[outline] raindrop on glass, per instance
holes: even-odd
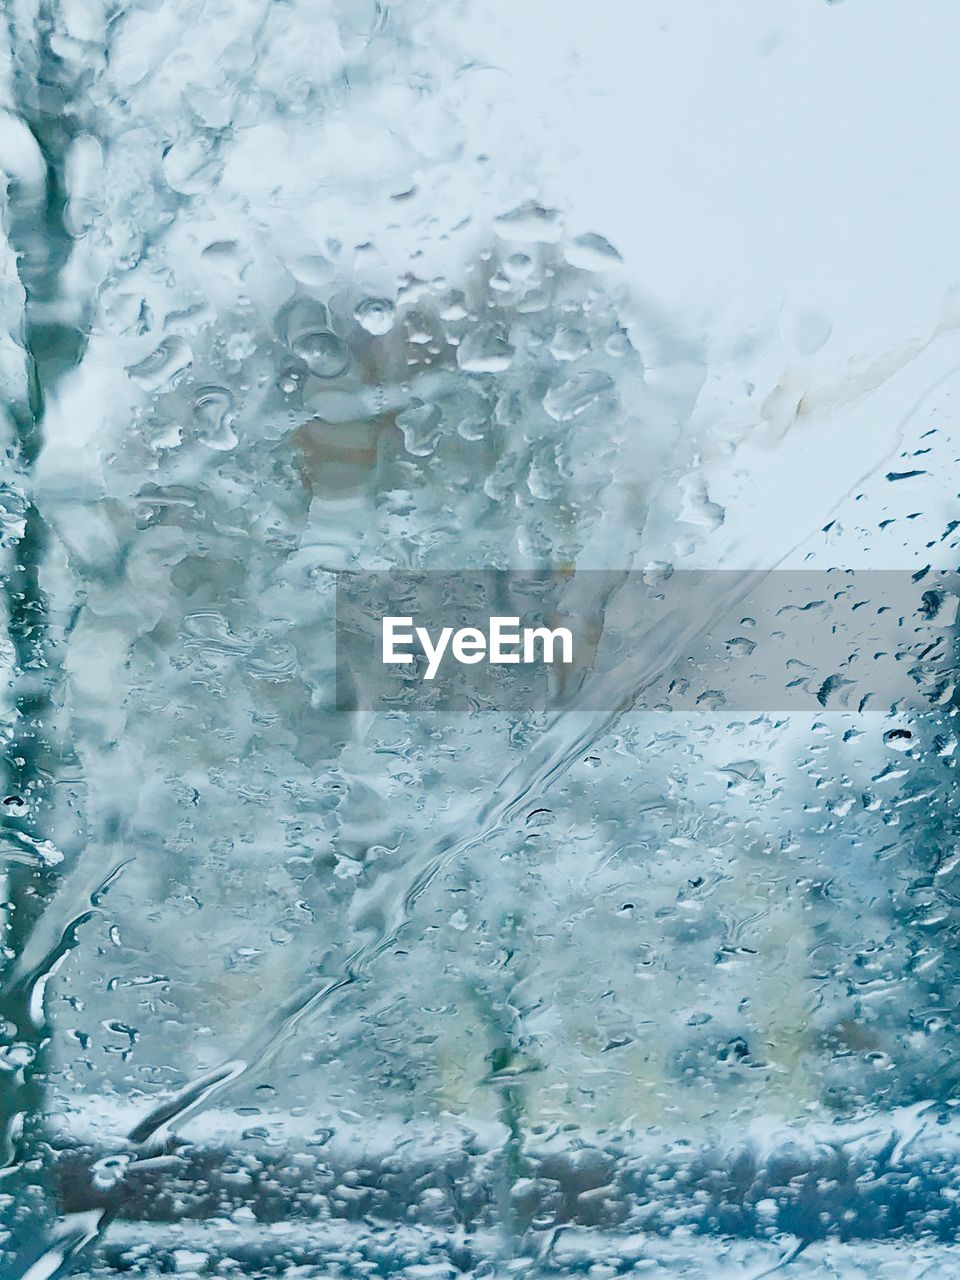
[[[350,365],[350,354],[345,342],[327,329],[304,334],[295,339],[292,345],[293,351],[305,364],[312,374],[320,378],[331,379],[342,375]]]
[[[359,304],[354,314],[355,318],[360,326],[369,333],[375,336],[381,336],[389,332],[393,325],[395,317],[395,309],[393,305],[388,299],[380,298],[370,298]]]

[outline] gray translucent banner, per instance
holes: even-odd
[[[676,571],[655,564],[640,572],[345,572],[337,575],[337,709],[537,712],[553,708],[613,710],[623,707],[740,712],[817,711],[879,712],[952,703],[960,574],[941,571]]]

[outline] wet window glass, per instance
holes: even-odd
[[[785,0],[784,4],[442,0],[9,0],[0,38],[0,1273],[11,1278],[490,1276],[960,1276],[957,961],[960,894],[956,784],[960,311],[955,140],[957,10],[944,1]]]

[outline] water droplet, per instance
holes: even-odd
[[[631,353],[633,349],[632,345],[626,333],[619,331],[608,336],[604,344],[605,353],[614,358],[623,358]]]
[[[675,571],[673,565],[665,561],[650,561],[643,568],[643,580],[646,585],[651,586],[661,585],[670,579]]]
[[[418,345],[428,345],[433,339],[434,335],[427,316],[414,312],[407,317],[407,337],[409,342]]]
[[[585,354],[589,349],[590,345],[588,336],[582,331],[574,328],[559,328],[550,344],[550,352],[557,361],[572,361]]]
[[[392,328],[395,317],[395,308],[389,300],[384,298],[369,298],[360,304],[353,315],[362,328],[372,335],[381,336],[387,333]]]
[[[503,264],[503,270],[505,275],[512,280],[524,280],[529,278],[533,271],[535,265],[533,259],[527,253],[515,253],[508,256]]]
[[[528,201],[510,211],[495,218],[494,221],[497,232],[501,237],[521,242],[538,243],[556,243],[562,236],[562,221],[558,210],[546,208],[534,201]]]
[[[245,264],[241,256],[240,248],[237,242],[232,240],[213,241],[202,250],[201,257],[204,262],[214,269],[217,274],[234,279],[239,279]]]
[[[132,1159],[131,1155],[123,1154],[117,1154],[102,1158],[91,1165],[90,1172],[93,1185],[100,1190],[106,1190],[115,1186],[123,1180]]]
[[[681,483],[683,494],[678,518],[686,523],[712,531],[724,523],[725,509],[719,504],[712,502],[709,498],[705,481],[701,477],[686,477]]]
[[[320,330],[303,334],[295,339],[292,345],[293,351],[305,364],[312,374],[323,379],[331,379],[342,375],[350,365],[350,353],[345,343],[330,330]]]
[[[535,461],[530,464],[527,476],[527,487],[532,496],[541,500],[550,500],[558,496],[561,491],[561,482],[554,466],[546,466],[539,462]]]
[[[565,248],[564,257],[570,265],[588,271],[600,271],[610,268],[623,259],[615,247],[603,237],[595,233],[587,233],[577,237]]]
[[[513,349],[502,335],[487,327],[480,327],[467,334],[457,349],[457,364],[463,371],[474,373],[497,373],[505,371],[510,366],[514,353]]]
[[[726,649],[731,655],[738,656],[749,656],[756,650],[757,646],[756,642],[742,636],[738,636],[730,639],[726,643]]]
[[[299,297],[286,304],[277,315],[275,323],[278,336],[291,348],[298,338],[309,333],[327,330],[330,326],[329,314],[325,305],[315,299]]]
[[[544,311],[549,307],[551,300],[549,291],[541,284],[533,283],[518,301],[516,309],[521,314],[533,314]]]
[[[298,282],[310,287],[317,287],[325,284],[331,279],[334,269],[332,265],[324,255],[317,253],[313,254],[302,255],[294,259],[290,267],[291,273]]]
[[[0,1049],[0,1070],[20,1070],[30,1065],[35,1060],[36,1052],[32,1045],[25,1042],[16,1042]]]
[[[403,433],[405,449],[410,455],[419,457],[428,456],[434,452],[440,435],[442,425],[440,412],[437,406],[431,403],[417,403],[396,416],[396,422]]]
[[[278,388],[286,395],[291,395],[301,388],[309,372],[306,366],[301,360],[296,363],[286,366],[281,373],[277,381]]]
[[[543,399],[543,406],[550,417],[559,422],[568,421],[589,410],[610,410],[616,406],[616,395],[613,380],[608,374],[595,370],[585,370],[575,374],[547,392]]]
[[[227,418],[234,406],[233,397],[227,389],[217,386],[202,387],[197,393],[194,402],[194,416],[199,426],[198,437],[202,443],[213,449],[225,451],[233,448],[237,443],[237,438]]]
[[[169,337],[164,339],[154,351],[138,364],[130,366],[126,370],[131,380],[146,391],[153,392],[172,385],[175,381],[192,363],[192,350],[185,340],[175,337]]]
[[[911,730],[903,728],[895,728],[885,732],[883,736],[884,744],[890,749],[902,752],[909,751],[914,745],[914,736]]]
[[[440,298],[438,305],[438,314],[441,319],[448,321],[458,321],[466,318],[468,314],[464,294],[458,290],[450,290]]]

